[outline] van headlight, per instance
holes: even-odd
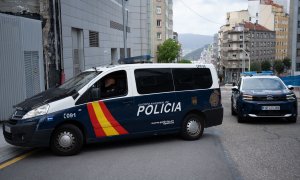
[[[243,100],[252,101],[253,99],[253,97],[254,96],[245,94],[242,96]]]
[[[44,115],[47,114],[48,111],[50,106],[48,105],[50,104],[46,104],[46,105],[41,106],[30,111],[23,116],[22,119],[26,119],[31,118],[38,116]]]
[[[295,100],[296,98],[297,97],[293,94],[288,94],[287,96],[286,94],[286,99],[289,100]]]

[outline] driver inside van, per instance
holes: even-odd
[[[105,98],[108,97],[115,96],[117,92],[116,81],[113,77],[108,77],[105,79],[104,88],[101,92],[103,98],[104,96]]]

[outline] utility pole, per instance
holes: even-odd
[[[122,0],[122,6],[123,22],[123,35],[124,51],[124,58],[127,58],[127,27],[126,14],[125,5],[127,0]]]
[[[243,54],[242,67],[242,73],[246,72],[245,71],[245,54],[243,50]],[[245,32],[244,34],[245,28],[245,22],[243,25],[243,49],[245,49]]]

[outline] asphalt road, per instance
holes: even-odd
[[[238,124],[235,117],[230,115],[230,91],[223,89],[222,94],[225,111],[223,125],[216,127],[205,129],[204,135],[199,141],[185,141],[175,136],[161,136],[128,140],[90,145],[84,148],[82,152],[78,156],[64,157],[54,156],[49,150],[43,149],[27,158],[0,170],[0,179],[8,179],[12,180],[17,179],[93,179],[109,180],[122,179],[173,179],[195,179],[199,180],[204,179],[239,179],[300,179],[300,123],[293,124],[287,123],[281,120],[259,120],[243,124]]]

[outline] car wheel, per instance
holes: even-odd
[[[70,124],[66,124],[57,128],[54,132],[51,138],[50,146],[52,151],[56,154],[58,155],[67,156],[74,155],[79,153],[83,145],[83,136],[82,132],[77,126]]]
[[[237,119],[238,123],[244,123],[246,120],[245,116],[244,118],[242,114],[240,115],[239,113],[238,117],[238,121]]]
[[[186,140],[195,140],[199,139],[202,135],[204,130],[204,120],[199,116],[195,114],[190,114],[186,116],[183,122],[181,133],[182,138]]]
[[[297,117],[290,117],[289,119],[288,117],[288,122],[292,123],[296,123],[297,119]]]
[[[233,104],[231,104],[231,115],[237,115],[237,114],[234,109]]]

